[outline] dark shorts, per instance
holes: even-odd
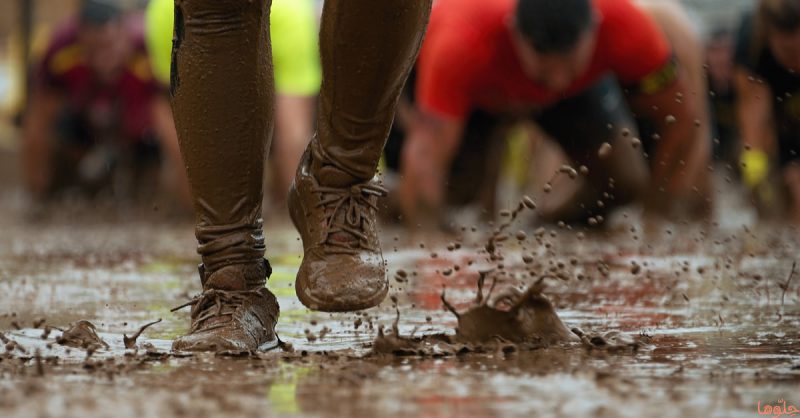
[[[544,131],[559,144],[572,159],[580,161],[591,160],[597,157],[597,151],[604,142],[609,142],[623,129],[629,130],[631,137],[639,138],[646,154],[651,153],[656,145],[653,136],[655,132],[652,124],[645,120],[638,120],[633,116],[621,87],[614,77],[607,76],[576,96],[563,100],[552,106],[545,109],[534,119]]]

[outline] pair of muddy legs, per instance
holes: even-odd
[[[193,195],[203,293],[192,301],[192,327],[189,334],[175,341],[175,350],[251,350],[272,347],[277,340],[274,330],[279,310],[274,296],[264,287],[271,270],[263,255],[266,248],[261,215],[263,169],[273,127],[274,95],[269,33],[270,0],[176,0],[171,95],[177,129]],[[378,305],[387,293],[385,269],[375,229],[376,198],[385,193],[373,178],[393,118],[398,96],[416,58],[432,0],[326,0],[321,25],[320,41],[323,75],[316,134],[305,152],[289,196],[290,212],[303,240],[305,253],[295,286],[301,302],[313,309],[328,311],[351,311]]]

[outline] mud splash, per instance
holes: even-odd
[[[544,345],[550,345],[577,340],[576,336],[567,328],[558,316],[552,304],[542,293],[544,289],[543,279],[523,290],[512,286],[506,288],[493,297],[492,293],[498,280],[494,279],[487,295],[483,295],[484,282],[489,272],[480,272],[477,295],[475,300],[476,306],[460,313],[447,301],[444,292],[442,296],[443,305],[459,320],[455,335],[458,339],[467,342],[484,342],[492,340],[499,340],[513,343],[538,342]]]
[[[526,195],[513,211],[500,211],[508,220],[494,230],[484,247],[489,262],[494,264],[494,268],[478,272],[475,298],[472,306],[460,312],[447,300],[444,289],[441,294],[442,305],[458,319],[454,337],[448,334],[434,334],[416,338],[412,336],[404,337],[400,335],[398,324],[400,316],[399,308],[390,334],[381,329],[373,343],[372,354],[382,354],[432,356],[445,356],[475,352],[499,351],[510,352],[522,349],[527,350],[578,342],[591,349],[601,349],[611,352],[637,350],[651,339],[646,335],[633,336],[617,332],[587,334],[578,328],[570,329],[564,324],[550,300],[544,294],[546,278],[561,279],[560,276],[544,275],[538,278],[535,283],[522,288],[507,283],[494,295],[495,289],[501,279],[497,273],[503,269],[502,261],[506,258],[500,253],[500,244],[508,238],[505,232],[518,218],[523,211],[536,209],[536,203]],[[397,271],[396,281],[403,283],[409,275],[403,269]],[[528,236],[523,230],[515,234],[516,239],[522,243]],[[484,287],[487,279],[492,280],[488,292],[484,293]],[[457,267],[443,271],[444,276],[450,276]],[[529,265],[534,259],[528,255],[524,262]],[[450,244],[448,250],[456,249],[460,244]],[[432,253],[431,258],[437,258],[436,253]]]

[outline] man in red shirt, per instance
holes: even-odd
[[[646,195],[657,209],[667,200],[705,204],[706,166],[709,154],[708,127],[702,105],[691,96],[704,93],[689,87],[692,74],[679,64],[670,45],[671,37],[664,33],[680,31],[660,28],[656,21],[670,21],[624,0],[441,0],[434,6],[428,31],[416,68],[415,110],[403,151],[401,199],[407,217],[414,221],[420,219],[419,207],[441,208],[447,172],[457,154],[463,137],[472,130],[471,122],[475,113],[532,118],[562,147],[576,169],[582,165],[589,169],[579,188],[555,187],[540,200],[539,215],[546,220],[586,220],[589,216],[602,214],[613,204],[621,204]]]
[[[152,75],[141,34],[133,21],[127,19],[115,3],[96,0],[84,0],[77,18],[68,22],[56,31],[41,61],[36,65],[31,97],[25,120],[23,148],[23,169],[28,189],[35,198],[45,198],[65,187],[76,186],[93,191],[110,184],[114,167],[130,173],[124,180],[135,180],[137,173],[144,174],[152,169],[161,154],[165,155],[175,170],[175,176],[180,185],[182,165],[167,97]],[[150,185],[133,183],[125,193],[134,193],[133,187]],[[115,182],[115,191],[119,191],[120,182]]]

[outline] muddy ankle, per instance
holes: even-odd
[[[271,267],[267,259],[263,259],[257,263],[247,264],[237,264],[225,266],[213,272],[207,272],[202,264],[200,267],[200,275],[204,290],[217,289],[215,290],[238,291],[258,289],[264,287],[266,283],[266,279],[271,275]]]
[[[309,157],[309,162],[310,172],[321,186],[340,188],[349,186],[370,180],[369,178],[365,179],[361,179],[330,162],[330,160],[325,158],[325,153],[321,148],[315,137],[306,151]]]
[[[354,184],[363,182],[363,180],[358,179],[353,176],[334,166],[330,165],[324,165],[317,167],[312,162],[312,174],[322,186],[339,188],[344,187],[348,187]]]

